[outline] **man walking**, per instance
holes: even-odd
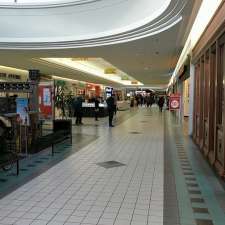
[[[83,111],[82,107],[83,99],[81,96],[78,96],[74,103],[74,113],[76,117],[76,125],[80,125],[84,124],[82,122]]]
[[[95,110],[94,108],[95,112],[95,120],[98,121],[99,111],[100,110],[99,105],[100,102],[98,97],[96,96],[94,100],[95,106]]]
[[[115,110],[114,98],[111,96],[109,97],[108,97],[106,101],[109,115],[109,127],[114,127],[112,124],[113,117]]]

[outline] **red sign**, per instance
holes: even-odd
[[[52,117],[52,103],[53,99],[52,96],[53,87],[50,85],[40,85],[39,88],[39,110],[41,118],[46,119],[51,119]]]
[[[171,94],[170,97],[169,106],[170,110],[179,110],[180,108],[181,98],[180,94],[176,93],[178,94]]]

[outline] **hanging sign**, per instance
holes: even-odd
[[[104,73],[107,74],[116,74],[117,70],[114,68],[105,68]]]
[[[170,95],[169,106],[170,110],[180,110],[181,96],[179,93],[175,93],[177,94],[172,94]]]

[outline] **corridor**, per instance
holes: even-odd
[[[88,142],[78,151],[73,151],[70,155],[44,171],[9,194],[4,196],[0,201],[0,224],[26,225],[30,224],[35,225],[148,225],[224,225],[225,217],[225,194],[222,181],[217,178],[189,138],[182,133],[183,129],[169,112],[159,113],[157,108],[149,109],[141,108],[136,111],[118,112],[115,128],[108,128],[105,118],[96,124],[89,119],[84,120],[85,125],[79,127],[73,126],[74,135],[81,134],[89,136],[93,135],[97,136],[93,140]],[[75,148],[75,143],[71,148]]]

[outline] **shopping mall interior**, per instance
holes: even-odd
[[[0,225],[225,225],[225,54],[225,0],[16,0],[0,0]]]

